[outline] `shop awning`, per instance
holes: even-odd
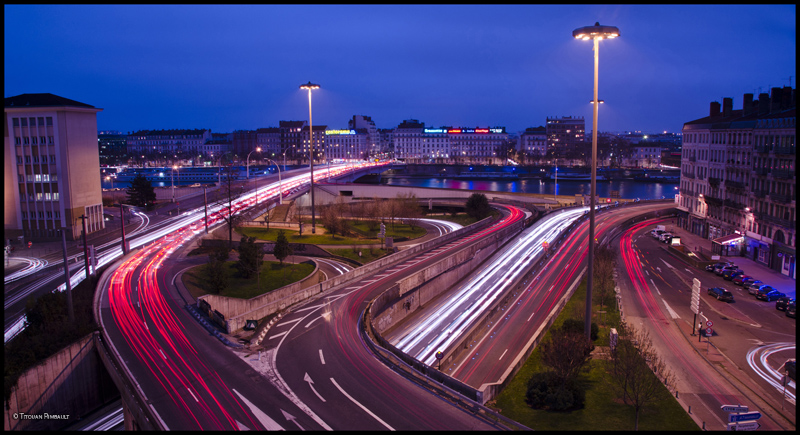
[[[721,245],[729,245],[737,243],[742,243],[744,240],[744,236],[740,234],[731,234],[726,236],[720,237],[711,241]]]

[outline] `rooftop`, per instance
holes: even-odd
[[[94,106],[69,99],[49,93],[27,93],[5,98],[5,107],[9,108],[24,107],[43,107],[66,106],[71,106],[87,108],[95,108]]]

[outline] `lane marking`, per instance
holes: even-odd
[[[307,372],[306,372],[303,380],[308,383],[308,384],[311,389],[315,394],[322,402],[326,402],[326,401],[316,390],[313,386],[313,381],[310,377]]]
[[[307,324],[305,326],[306,329],[310,327],[312,323],[313,323],[317,320],[321,318],[322,318],[321,314],[320,316],[316,317],[313,319]]]
[[[504,351],[499,358],[498,361],[501,360],[506,353],[508,349],[504,350]]]
[[[195,396],[191,390],[192,389],[187,388],[187,390],[197,403],[199,403],[199,401],[197,397]]]
[[[666,301],[662,298],[662,301],[667,309],[673,320],[678,319],[680,318],[678,314],[668,305]]]
[[[319,349],[319,354],[322,366],[323,365],[325,365],[325,362],[322,349]]]
[[[286,430],[272,419],[265,413],[248,400],[240,393],[235,389],[231,390],[238,395],[241,400],[245,403],[254,415],[264,427],[267,430]]]
[[[342,389],[335,380],[334,378],[330,378],[331,382],[338,388],[340,392],[363,410],[378,421],[391,431],[395,431],[395,429],[389,425],[356,400]]]
[[[279,333],[271,336],[268,340],[282,336],[287,334],[290,331],[284,331],[286,332]]]

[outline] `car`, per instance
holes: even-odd
[[[732,279],[732,282],[737,285],[741,286],[745,283],[744,282],[750,279],[756,279],[748,275],[743,274],[739,274]]]
[[[796,301],[792,301],[789,305],[788,303],[785,313],[786,317],[796,318]]]
[[[722,276],[725,272],[730,270],[731,271],[737,270],[737,266],[726,266],[720,269],[715,269],[715,274],[719,276]]]
[[[729,302],[733,302],[734,298],[733,299],[733,294],[729,291],[723,288],[717,287],[713,287],[708,289],[708,294],[717,298],[717,300]]]
[[[718,265],[723,266],[728,264],[719,262],[717,263],[713,263],[706,266],[705,269],[706,271],[713,272],[714,270],[717,266]]]
[[[795,302],[794,298],[789,297],[787,296],[783,296],[785,297],[778,298],[776,302],[776,309],[778,310],[785,311],[790,303]]]
[[[713,270],[716,274],[721,275],[721,270],[726,267],[735,267],[737,266],[733,263],[727,262],[723,263],[716,263],[714,266]]]
[[[755,291],[757,291],[759,286],[764,284],[763,282],[757,279],[756,280],[748,281],[744,283],[743,287],[748,290],[751,294],[755,294]]]
[[[762,288],[760,288],[756,294],[756,298],[760,300],[764,300],[768,302],[785,296],[785,294],[780,292],[777,290],[769,286],[765,286]]]
[[[669,245],[670,244],[671,244],[674,237],[676,237],[671,234],[667,235],[666,234],[663,238],[663,242]]]
[[[745,274],[744,273],[744,271],[740,269],[725,269],[725,270],[722,275],[723,279],[727,280],[731,280],[737,276]]]
[[[674,236],[670,233],[666,232],[662,233],[661,233],[658,238],[660,242],[661,241],[664,242],[667,237],[671,237]]]
[[[650,233],[652,237],[657,238],[663,233],[666,231],[655,229],[650,231]]]
[[[796,359],[788,359],[785,363],[783,369],[784,370],[779,370],[786,373],[789,378],[795,381],[796,381]]]

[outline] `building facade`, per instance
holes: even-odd
[[[212,140],[212,134],[210,130],[202,129],[172,129],[168,130],[142,130],[132,133],[127,136],[127,146],[129,154],[166,153],[174,153],[180,151],[189,154],[196,153],[204,151],[204,147],[208,141]]]
[[[771,95],[763,92],[755,102],[752,94],[744,94],[742,110],[732,110],[732,98],[724,98],[721,110],[718,102],[711,102],[709,116],[684,124],[680,190],[675,199],[679,210],[683,212],[679,223],[695,234],[713,240],[715,254],[745,256],[795,279],[796,237],[796,176],[795,172],[796,150],[796,117],[795,88],[772,88]]]
[[[371,144],[371,138],[368,130],[363,128],[357,129],[335,130],[329,129],[324,132],[326,136],[325,141],[326,147],[324,151],[324,161],[339,160],[363,160],[369,156],[374,148]]]
[[[374,156],[376,156],[381,153],[381,137],[380,133],[371,117],[362,115],[354,115],[352,119],[348,121],[348,127],[350,130],[363,131],[367,138],[366,148],[363,152],[365,159]]]
[[[88,234],[104,228],[97,126],[97,113],[103,109],[48,93],[35,94],[23,94],[5,99],[4,206],[4,233],[6,238],[25,242],[41,240],[53,241],[62,239],[59,230],[64,229],[69,240],[77,240],[80,236],[83,224],[81,217],[84,217]]]
[[[546,118],[546,126],[548,157],[567,158],[573,158],[583,152],[585,147],[585,121],[583,117],[564,116],[566,117],[560,117]]]
[[[113,166],[118,165],[127,161],[127,136],[118,131],[98,131],[98,144],[99,158],[101,166]]]
[[[547,132],[544,126],[526,128],[524,132],[520,133],[518,142],[517,143],[517,152],[522,154],[525,162],[540,162],[546,159],[547,151]]]

